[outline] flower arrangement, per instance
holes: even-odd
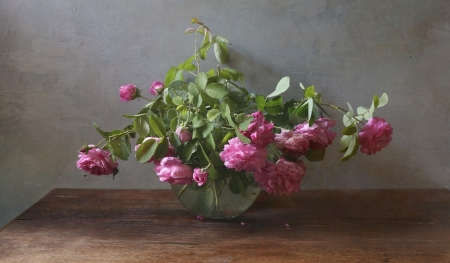
[[[131,140],[137,140],[134,149],[138,163],[153,163],[155,171],[160,181],[198,189],[213,184],[220,184],[219,192],[225,185],[233,194],[243,194],[250,185],[257,186],[270,194],[285,195],[300,191],[300,182],[308,170],[305,161],[316,162],[324,158],[326,148],[335,140],[337,133],[332,130],[337,123],[327,115],[326,109],[336,110],[342,113],[343,128],[339,143],[343,161],[347,161],[359,151],[368,155],[375,154],[388,145],[392,138],[393,128],[382,118],[374,116],[375,110],[387,104],[388,97],[385,93],[379,97],[375,95],[369,108],[359,107],[354,111],[351,105],[346,109],[324,102],[314,86],[305,87],[300,83],[298,99],[283,100],[281,94],[290,87],[290,77],[282,77],[273,92],[267,96],[251,93],[243,86],[244,74],[234,69],[218,67],[201,72],[200,62],[206,59],[208,49],[213,48],[216,60],[222,64],[227,62],[230,44],[226,38],[213,35],[208,27],[197,19],[192,19],[198,28],[189,28],[184,33],[195,34],[194,55],[177,66],[170,68],[163,82],[154,82],[148,90],[154,99],[144,97],[141,90],[131,84],[120,87],[120,101],[129,101],[141,98],[150,101],[135,115],[122,115],[132,123],[122,130],[104,131],[95,125],[95,129],[104,138],[100,143],[83,145],[79,153],[77,167],[94,175],[115,175],[118,171],[118,160],[127,160],[132,153]]]

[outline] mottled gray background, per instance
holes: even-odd
[[[134,160],[120,163],[121,172],[114,180],[110,177],[84,176],[75,166],[78,148],[84,143],[97,143],[100,139],[92,125],[93,121],[106,130],[123,127],[129,122],[119,115],[135,113],[145,102],[139,101],[124,103],[119,101],[118,89],[122,84],[133,83],[145,91],[153,81],[163,80],[166,70],[193,54],[193,35],[183,35],[192,17],[197,17],[208,25],[215,34],[225,36],[232,42],[229,65],[246,73],[246,85],[252,92],[269,94],[282,76],[291,76],[292,89],[286,96],[296,96],[299,92],[297,83],[314,84],[328,102],[345,106],[347,100],[354,106],[369,106],[373,94],[389,93],[390,103],[377,112],[394,126],[394,139],[389,148],[374,156],[359,155],[349,163],[339,163],[338,142],[329,149],[324,163],[309,164],[308,176],[302,183],[304,189],[319,188],[331,189],[354,188],[434,188],[450,186],[448,149],[450,142],[449,128],[450,94],[450,0],[383,0],[371,1],[339,0],[289,1],[157,0],[148,1],[88,0],[1,0],[0,7],[0,226],[11,220],[55,187],[84,188],[168,188],[165,184],[159,183],[151,165],[138,165]]]

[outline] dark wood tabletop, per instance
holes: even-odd
[[[190,214],[180,205],[170,190],[101,190],[55,189],[0,231],[0,262],[200,262],[450,262],[450,191],[446,189],[398,190],[305,190],[297,194],[288,196],[271,196],[263,193],[251,208],[239,217],[231,220],[201,220]]]

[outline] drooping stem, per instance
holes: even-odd
[[[329,107],[339,111],[344,114],[344,115],[348,113],[348,111],[342,108],[332,104],[326,103],[320,103],[320,105],[328,106]],[[354,116],[351,117],[356,120],[359,123],[364,124],[364,122],[363,122]]]

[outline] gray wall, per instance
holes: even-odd
[[[372,95],[387,92],[391,102],[379,111],[394,127],[394,139],[390,147],[371,157],[360,155],[347,163],[339,163],[338,142],[329,149],[325,162],[309,164],[308,176],[302,183],[304,189],[319,188],[331,189],[348,188],[450,188],[450,168],[448,159],[450,95],[450,0],[385,0],[371,1],[339,0],[292,1],[154,0],[127,1],[49,0],[41,1],[19,0],[1,0],[0,8],[0,226],[11,220],[55,187],[84,188],[169,188],[166,184],[159,183],[151,165],[139,165],[133,160],[120,164],[121,172],[114,180],[110,177],[84,176],[75,166],[78,148],[84,143],[96,143],[101,139],[93,129],[92,122],[107,130],[125,126],[128,121],[119,115],[135,113],[145,102],[120,103],[117,90],[122,84],[133,83],[145,90],[154,81],[162,80],[168,68],[193,54],[193,35],[184,35],[184,29],[191,26],[190,19],[196,17],[208,24],[214,33],[225,36],[233,43],[229,65],[246,73],[246,86],[253,92],[269,94],[282,76],[290,75],[294,88],[286,95],[295,96],[299,92],[295,83],[313,84],[325,94],[324,99],[332,103],[345,106],[347,100],[354,105],[369,105]]]

